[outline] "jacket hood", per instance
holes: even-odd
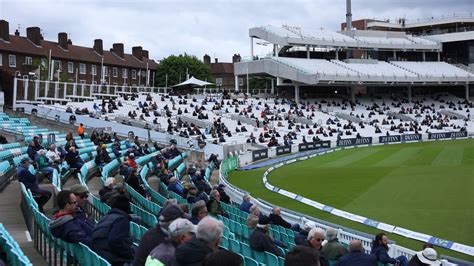
[[[202,260],[203,261],[207,254],[213,252],[211,248],[207,243],[202,240],[194,238],[189,241],[177,247],[175,253],[175,258],[179,265],[201,265]]]
[[[65,224],[74,219],[73,215],[70,213],[66,214],[60,215],[57,214],[55,215],[56,219],[50,221],[49,226],[50,230],[52,231],[56,230]]]

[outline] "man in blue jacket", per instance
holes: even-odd
[[[386,233],[378,233],[372,243],[372,245],[371,254],[375,256],[379,262],[383,263],[384,264],[394,264],[402,266],[406,266],[408,262],[407,258],[404,256],[400,256],[396,258],[391,258],[388,254],[388,237],[384,234]]]
[[[78,216],[76,216],[75,211],[77,204],[77,199],[73,192],[69,190],[62,190],[57,195],[57,204],[60,209],[55,215],[55,219],[50,222],[49,227],[52,235],[67,242],[75,243],[80,242],[90,246],[91,244],[91,237],[94,226],[93,224],[84,219],[82,219]]]
[[[352,266],[361,265],[372,266],[376,266],[378,265],[377,260],[375,256],[364,253],[364,249],[362,244],[360,240],[352,240],[350,243],[349,251],[350,253],[345,255],[340,258],[339,257],[338,266]]]
[[[48,190],[40,188],[38,184],[37,177],[29,171],[30,161],[28,157],[21,158],[20,164],[17,168],[17,176],[18,180],[24,184],[26,188],[30,190],[34,198],[37,203],[40,212],[44,213],[43,207],[49,200],[51,198],[52,192]]]

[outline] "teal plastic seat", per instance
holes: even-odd
[[[266,256],[264,252],[257,251],[253,250],[253,258],[259,263],[266,264]]]
[[[230,249],[232,251],[236,253],[240,253],[241,252],[240,245],[239,241],[238,241],[234,239],[229,239]]]
[[[269,265],[279,265],[279,260],[277,256],[273,254],[268,252],[264,252],[266,259],[266,264]]]
[[[244,263],[245,266],[257,266],[260,264],[257,261],[252,258],[251,258],[247,256],[245,256]]]

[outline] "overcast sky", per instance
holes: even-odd
[[[345,0],[178,0],[68,0],[0,0],[0,18],[9,21],[11,35],[19,25],[22,37],[26,35],[26,27],[38,26],[42,29],[45,39],[57,41],[57,32],[67,32],[72,40],[73,44],[92,47],[94,39],[101,38],[104,42],[104,49],[110,49],[113,43],[124,43],[126,53],[131,53],[131,47],[139,45],[150,52],[150,57],[159,60],[173,54],[189,53],[201,59],[206,52],[213,60],[216,56],[221,62],[230,62],[233,54],[238,53],[247,57],[250,53],[250,43],[247,29],[256,26],[269,24],[277,26],[284,24],[306,28],[324,28],[339,31],[341,22],[345,21]],[[470,15],[474,8],[474,0],[353,0],[352,7],[353,19],[369,18],[388,19],[396,19],[402,17],[409,19],[448,16],[455,14]],[[260,46],[255,49],[257,53],[265,53],[268,47]]]

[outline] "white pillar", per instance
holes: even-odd
[[[424,61],[426,61],[426,55],[425,51],[422,52],[423,60]]]
[[[253,41],[253,37],[250,37],[250,47],[251,57],[253,61],[254,56]]]
[[[59,82],[56,81],[55,84],[54,94],[54,98],[58,98],[59,96]]]
[[[16,105],[17,89],[17,84],[18,80],[16,76],[14,79],[13,97],[13,103],[12,101],[13,110],[16,111]]]
[[[274,52],[274,56],[276,57],[279,57],[278,50],[278,45],[276,44],[275,43],[273,48]]]
[[[239,76],[235,75],[235,86],[234,84],[235,88],[235,92],[238,92],[239,90],[238,77]]]
[[[50,82],[51,81],[47,80],[45,82],[45,90],[44,97],[48,97],[48,93]]]
[[[437,52],[437,60],[439,63],[440,59],[440,52]]]
[[[465,88],[465,96],[466,100],[470,101],[469,100],[469,83],[466,83]]]
[[[295,90],[295,102],[298,103],[299,103],[300,97],[300,86],[301,85],[297,84],[295,86],[294,84]]]
[[[275,92],[274,91],[274,79],[271,79],[271,93],[273,96]]]
[[[37,100],[39,93],[39,88],[40,82],[41,81],[37,80],[35,82],[35,88],[34,101],[38,101]]]
[[[84,84],[82,84],[81,89],[81,95],[83,98],[84,94],[84,89],[86,85]]]
[[[65,82],[63,85],[64,90],[63,93],[63,98],[66,99],[67,91],[68,83]],[[76,84],[75,82],[74,84]]]
[[[25,82],[24,80],[24,88],[25,86],[24,91],[24,100],[28,100],[27,99],[29,88],[29,83],[27,79]]]
[[[394,60],[397,60],[397,54],[395,50],[394,49],[393,54]]]
[[[339,60],[338,51],[338,49],[336,49],[335,52],[335,56],[336,60]]]
[[[77,96],[77,83],[74,83],[73,86],[73,94],[71,95],[76,96]],[[81,85],[82,87],[82,84]]]
[[[308,45],[306,45],[306,49],[307,59],[310,59],[310,46]]]

